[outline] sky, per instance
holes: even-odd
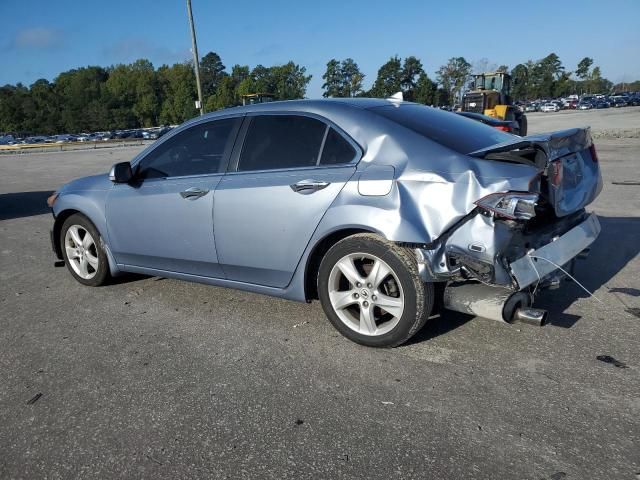
[[[640,80],[640,0],[618,0],[614,3],[597,0],[520,0],[484,2],[457,0],[385,2],[376,0],[356,1],[343,0],[234,2],[210,0],[192,0],[200,56],[210,51],[218,52],[229,71],[234,64],[269,66],[293,61],[305,67],[313,77],[307,92],[309,98],[321,97],[325,64],[332,58],[354,58],[365,75],[365,89],[375,80],[377,69],[393,55],[418,57],[431,78],[439,67],[452,57],[464,56],[473,65],[514,65],[531,59],[535,60],[555,51],[569,71],[584,57],[592,57],[604,75],[615,83]],[[0,85],[21,83],[29,85],[41,77],[51,80],[65,70],[90,65],[108,66],[147,57],[156,67],[191,59],[189,28],[185,0],[86,0],[82,1],[0,0]]]

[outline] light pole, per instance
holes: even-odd
[[[194,60],[194,65],[197,89],[198,97],[198,107],[200,111],[200,115],[204,115],[204,108],[202,94],[202,89],[200,80],[199,63],[199,59],[194,25],[191,4],[191,0],[187,0],[187,5],[188,15],[191,33],[192,45],[192,49]]]

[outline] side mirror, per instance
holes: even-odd
[[[128,183],[132,179],[133,175],[130,162],[121,162],[114,165],[111,169],[109,175],[110,180],[115,183]]]

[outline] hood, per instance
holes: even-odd
[[[77,179],[63,185],[58,191],[59,194],[83,191],[96,190],[108,190],[114,185],[109,179],[108,174],[102,174],[84,177]]]

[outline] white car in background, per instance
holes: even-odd
[[[547,104],[543,104],[541,108],[541,112],[556,112],[560,110],[559,106],[557,104],[551,103],[545,103]]]

